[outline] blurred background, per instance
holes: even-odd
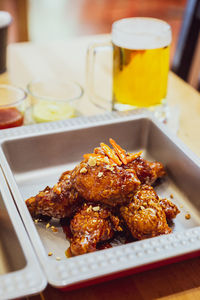
[[[168,22],[172,28],[173,37],[171,49],[171,66],[172,66],[179,36],[187,3],[187,0],[167,0],[163,1],[159,0],[0,0],[0,10],[8,10],[12,15],[14,20],[10,28],[8,42],[24,42],[28,41],[39,42],[43,42],[55,40],[65,40],[69,38],[88,34],[109,33],[111,30],[111,24],[116,20],[126,17],[142,16],[159,18]],[[199,73],[199,58],[195,57],[195,63],[193,60],[193,69],[187,81],[196,88],[199,88],[197,81],[194,77]],[[195,0],[188,0],[188,2],[195,2]]]
[[[9,11],[12,15],[14,20],[9,33],[9,42],[36,41],[45,41],[63,39],[79,35],[102,33],[107,33],[111,31],[111,25],[114,21],[124,17],[143,16],[149,16],[162,19],[168,22],[172,28],[173,36],[172,53],[174,52],[184,13],[187,0],[167,0],[163,1],[157,0],[0,0],[0,9]]]

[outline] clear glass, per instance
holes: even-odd
[[[61,82],[57,82],[54,80],[40,80],[34,81],[28,84],[27,89],[31,99],[31,116],[33,121],[37,123],[58,121],[79,116],[80,114],[79,107],[79,103],[80,99],[83,94],[83,88],[77,83],[73,81],[68,80]]]
[[[20,126],[24,124],[25,115],[27,94],[26,93],[23,89],[9,85],[1,84],[0,87],[0,129],[5,129]]]
[[[169,66],[169,46],[171,42],[171,27],[164,21],[152,18],[128,18],[117,21],[113,24],[112,29],[113,57],[113,109],[122,110],[131,108],[144,107],[151,108],[162,104],[166,97]]]
[[[107,110],[111,105],[112,109],[120,111],[138,108],[147,108],[154,112],[159,119],[164,120],[166,116],[167,112],[166,98],[169,66],[169,58],[171,38],[171,28],[169,24],[161,20],[153,18],[128,18],[114,22],[112,26],[111,43],[104,43],[91,45],[87,54],[87,86],[90,99],[97,106]],[[103,98],[96,92],[94,71],[96,66],[97,58],[101,52],[106,50],[112,48],[113,53],[112,58],[113,69],[112,78],[112,97],[108,99]]]

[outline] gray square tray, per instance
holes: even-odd
[[[161,124],[150,115],[141,111],[140,113],[112,113],[86,118],[81,118],[46,124],[35,125],[19,128],[4,132],[4,136],[0,134],[0,160],[10,189],[32,243],[49,283],[56,287],[62,288],[104,276],[137,268],[172,258],[193,253],[200,250],[200,202],[199,198],[200,190],[199,180],[200,176],[200,160]],[[172,234],[135,242],[92,253],[66,259],[65,252],[69,245],[61,228],[55,233],[45,227],[45,224],[34,224],[23,200],[37,193],[47,185],[51,186],[57,181],[61,173],[72,168],[82,159],[82,155],[91,151],[101,142],[107,142],[110,136],[126,149],[134,152],[142,149],[144,154],[145,158],[162,162],[166,166],[168,177],[156,188],[159,196],[170,198],[170,193],[174,195],[173,201],[177,204],[181,211],[174,222]],[[187,212],[192,216],[189,220],[184,219]],[[55,260],[58,255],[62,259],[59,261]],[[53,252],[53,256],[48,256],[49,251]],[[57,227],[57,222],[52,224]]]
[[[39,292],[45,288],[47,281],[35,254],[29,239],[14,203],[1,169],[0,167],[0,299],[10,299],[17,298],[22,296],[34,294]]]

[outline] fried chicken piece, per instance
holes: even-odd
[[[151,185],[159,178],[163,177],[166,173],[163,164],[159,162],[151,162],[142,158],[143,157],[139,156],[137,158],[132,161],[122,165],[123,168],[128,169],[132,169],[135,171],[138,178],[141,182],[143,184],[147,184]],[[102,148],[98,147],[94,149],[94,153],[97,154],[102,155],[106,155]],[[125,154],[127,154],[127,158],[129,157],[128,153]]]
[[[164,199],[160,199],[160,201],[159,202],[163,209],[165,213],[166,217],[168,221],[174,219],[180,211],[176,205],[169,200],[165,198]]]
[[[81,203],[83,199],[88,202],[95,202],[110,205],[112,207],[130,202],[136,190],[141,183],[145,183],[152,184],[158,177],[162,177],[165,173],[163,165],[157,162],[152,163],[145,160],[140,157],[140,152],[135,155],[136,159],[128,163],[129,154],[128,156],[125,151],[111,139],[111,140],[118,152],[116,154],[115,150],[102,143],[100,148],[95,148],[93,154],[91,154],[80,163],[74,170],[63,173],[58,183],[52,188],[47,187],[37,195],[28,199],[26,202],[28,208],[32,216],[44,215],[46,216],[58,218],[64,218],[71,215],[76,207]],[[118,158],[122,157],[125,164]]]
[[[61,175],[61,177],[57,183],[52,187],[54,188],[47,187],[42,191],[40,191],[37,195],[26,200],[26,204],[32,216],[35,217],[42,215],[57,218],[62,218],[69,217],[73,212],[76,207],[80,204],[82,200],[78,193],[74,188],[71,181],[71,171],[67,171]]]
[[[140,184],[140,182],[136,175],[134,170],[126,170],[109,161],[108,157],[103,157],[103,162],[101,158],[96,164],[95,160],[87,159],[80,163],[74,170],[63,173],[58,183],[52,188],[47,187],[37,195],[26,200],[27,207],[33,217],[40,215],[43,215],[58,218],[63,218],[71,215],[75,208],[82,202],[82,197],[87,201],[100,202],[111,206],[115,206],[118,204],[127,203],[129,198],[132,197],[135,190]]]
[[[111,214],[109,209],[98,206],[94,206],[85,203],[80,211],[76,213],[71,221],[70,226],[71,231],[72,235],[71,241],[70,248],[72,255],[78,255],[90,252],[96,251],[98,243],[110,240],[114,235],[115,230],[121,230],[119,224],[119,219]]]
[[[110,160],[105,156],[95,155],[97,156],[91,157],[81,162],[72,172],[72,176],[71,177],[75,188],[78,192],[80,196],[84,198],[86,201],[95,202],[106,204],[110,206],[115,206],[119,204],[127,203],[134,193],[140,184],[140,181],[135,173],[134,169],[126,169],[122,167],[124,166],[119,166]]]
[[[124,168],[134,169],[138,177],[142,184],[146,184],[151,185],[159,178],[163,177],[166,173],[162,164],[163,163],[157,162],[151,162],[146,160],[141,157],[136,158],[136,159],[124,166]]]
[[[135,194],[131,203],[127,205],[120,208],[120,212],[128,227],[131,232],[133,237],[139,240],[156,236],[163,234],[167,234],[171,232],[171,230],[168,225],[166,220],[166,216],[164,211],[162,207],[159,203],[159,198],[154,190],[151,186],[146,185],[142,185]]]
[[[104,203],[114,207],[119,204],[128,203],[130,199],[141,182],[153,183],[157,178],[163,176],[165,173],[164,168],[161,163],[156,162],[151,163],[139,157],[134,161],[126,165],[118,166],[107,158],[109,157],[104,156],[103,155],[96,159],[92,158],[86,159],[79,164],[73,171],[68,171],[62,174],[57,184],[55,184],[53,188],[47,187],[37,195],[26,200],[27,207],[33,217],[40,215],[43,215],[58,218],[63,218],[72,214],[74,210],[79,204],[84,197],[86,201],[92,201]],[[98,153],[103,154],[103,150],[96,147],[95,152]]]

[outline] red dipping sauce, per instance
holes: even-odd
[[[23,125],[24,118],[23,115],[17,108],[13,107],[8,107],[10,108],[1,108],[0,111],[0,129],[5,129],[19,126]]]
[[[24,121],[24,115],[26,107],[26,100],[27,96],[26,92],[22,89],[11,85],[4,84],[0,84],[0,130],[2,129],[6,129],[23,125]]]

